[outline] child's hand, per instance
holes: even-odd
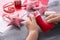
[[[35,17],[33,14],[30,14],[26,21],[26,25],[29,32],[34,31],[38,31],[38,26],[36,22]]]
[[[47,16],[46,21],[49,23],[56,23],[60,22],[60,14],[46,14]]]
[[[26,26],[29,32],[28,36],[27,36],[26,40],[37,40],[38,38],[38,27],[36,23],[36,21],[34,15],[30,14],[27,20],[26,21]]]

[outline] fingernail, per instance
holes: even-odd
[[[48,23],[51,23],[50,20],[47,20]]]
[[[29,14],[29,16],[34,16],[31,14]]]
[[[32,15],[31,13],[30,16]]]

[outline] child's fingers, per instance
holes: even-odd
[[[57,17],[47,20],[48,23],[57,23],[59,19],[57,18],[59,17]]]
[[[29,14],[29,16],[32,22],[33,22],[37,21],[35,20],[35,16],[33,14]]]
[[[30,18],[27,18],[26,22],[25,20],[25,24],[28,30],[29,29],[31,28],[30,25],[31,27],[31,22]]]
[[[56,17],[56,15],[52,14],[50,15],[47,17],[46,16],[46,20],[48,20]]]
[[[31,23],[30,18],[27,18],[25,22],[27,26]]]

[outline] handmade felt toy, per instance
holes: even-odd
[[[8,12],[5,10],[5,7],[3,6],[4,11],[8,13],[13,13],[13,14],[9,14],[9,16],[6,15],[3,15],[3,17],[6,17],[7,16],[7,18],[10,18],[10,22],[9,25],[16,25],[16,26],[20,27],[20,25],[19,25],[22,21],[24,21],[24,19],[22,19],[22,17],[19,17],[19,16],[22,16],[20,14],[24,14],[24,13],[20,13],[24,11],[21,11],[21,10],[24,10],[28,12],[26,14],[29,14],[30,13],[31,14],[31,13],[35,15],[37,23],[43,32],[48,32],[50,30],[54,28],[55,24],[54,23],[48,23],[43,20],[41,16],[44,14],[44,13],[47,10],[48,0],[26,0],[23,2],[23,4],[21,3],[22,1],[21,0],[14,0],[14,3],[12,3],[13,6],[12,7],[10,7],[11,5],[7,6],[8,7]],[[12,15],[10,16],[10,15]],[[13,17],[13,16],[15,16]],[[28,17],[26,16],[26,17]],[[31,10],[32,10],[32,11]],[[11,16],[12,16],[12,17]],[[11,20],[12,19],[12,20]]]

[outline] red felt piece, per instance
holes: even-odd
[[[16,9],[16,10],[20,10],[22,6],[21,5],[21,0],[16,0],[14,1],[14,5]]]
[[[40,15],[36,17],[36,19],[37,23],[43,32],[47,32],[54,28],[55,24],[54,23],[50,23],[44,22],[41,16]]]

